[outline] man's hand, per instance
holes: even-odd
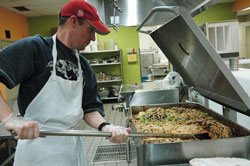
[[[15,139],[31,139],[39,137],[40,133],[39,131],[38,124],[37,122],[24,120],[23,118],[15,116],[17,115],[13,113],[12,112],[9,116],[2,120],[2,124],[6,130],[7,129],[9,131],[14,130],[16,134]]]
[[[120,144],[126,142],[126,141],[128,137],[128,133],[132,130],[129,128],[122,127],[120,126],[107,125],[103,127],[102,130],[103,131],[108,132],[112,132],[112,136],[109,139],[111,142]]]

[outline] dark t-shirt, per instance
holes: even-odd
[[[52,51],[53,41],[51,37],[42,37],[39,35],[34,36],[22,39],[14,43],[8,47],[0,51],[0,82],[1,82],[11,89],[17,85],[20,84],[18,96],[18,104],[19,110],[21,115],[24,115],[26,109],[30,103],[43,87],[48,80],[51,74],[53,67],[53,62]],[[84,85],[83,92],[82,107],[85,114],[90,112],[97,111],[104,117],[103,105],[100,99],[98,94],[97,83],[94,72],[88,62],[84,57],[80,55],[80,61],[83,72],[83,81]],[[62,43],[57,39],[57,51],[56,74],[61,77],[68,80],[76,80],[78,76],[78,68],[77,59],[75,55],[72,50],[68,48]]]

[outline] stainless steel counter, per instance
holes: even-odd
[[[179,89],[177,88],[171,88],[166,81],[156,81],[154,82],[148,82],[136,84],[123,84],[121,88],[120,95],[124,97],[125,98],[126,108],[129,108],[129,106],[143,105],[148,104],[172,103],[180,102],[179,101]]]
[[[154,82],[149,82],[134,84],[123,84],[121,91],[121,94],[134,93],[132,92],[139,91],[146,91],[159,90],[168,89],[169,87],[167,83],[163,81],[156,81]]]

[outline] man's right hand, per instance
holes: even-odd
[[[14,130],[16,134],[15,139],[31,139],[39,137],[40,134],[38,126],[38,123],[33,121],[28,121],[24,119],[21,117],[17,117],[16,114],[12,113],[9,116],[2,120],[2,124],[6,130],[7,129],[9,131]]]

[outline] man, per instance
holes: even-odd
[[[77,49],[84,49],[90,42],[95,40],[95,32],[105,36],[110,32],[101,22],[95,8],[87,2],[83,0],[72,0],[62,7],[59,17],[59,27],[57,33],[52,38],[42,37],[38,35],[23,39],[0,51],[0,82],[4,83],[8,88],[12,88],[20,83],[18,98],[19,111],[23,118],[20,118],[16,116],[0,95],[0,120],[2,124],[6,129],[15,131],[18,141],[14,163],[17,166],[28,166],[32,165],[37,166],[65,166],[83,166],[87,165],[87,161],[81,137],[69,136],[48,136],[44,138],[39,137],[40,130],[61,130],[78,129],[80,122],[83,119],[91,126],[101,131],[107,131],[112,132],[111,142],[118,143],[122,143],[126,141],[130,129],[118,126],[111,125],[104,120],[103,105],[99,98],[97,88],[97,82],[92,69],[85,58],[79,55]]]

